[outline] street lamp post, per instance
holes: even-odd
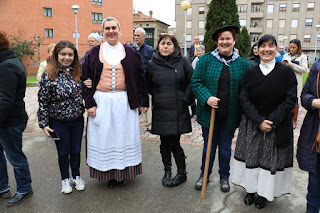
[[[318,38],[318,34],[320,27],[320,25],[316,25],[315,28],[316,26],[316,38],[315,45],[314,60],[313,59],[314,63],[316,59],[317,43]]]
[[[288,36],[284,36],[283,38],[284,42],[284,47],[286,51],[286,41],[288,38]]]
[[[77,23],[77,13],[79,12],[80,8],[78,5],[73,5],[72,8],[72,10],[75,15],[75,29],[76,43],[76,48],[78,51],[78,38]]]
[[[187,56],[187,51],[186,36],[187,36],[186,33],[187,17],[187,11],[190,7],[190,2],[188,1],[182,1],[181,3],[181,7],[184,11],[185,9],[185,33],[184,38],[185,36],[184,41],[185,39],[184,46],[184,56]]]

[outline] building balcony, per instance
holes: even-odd
[[[254,27],[249,26],[251,27],[247,30],[251,33],[263,33],[263,27],[260,26]]]
[[[257,12],[251,12],[250,17],[251,18],[263,18],[264,17],[264,13],[261,11]]]
[[[264,0],[251,0],[251,3],[255,4],[256,3],[264,3],[266,1]]]

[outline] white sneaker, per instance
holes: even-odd
[[[63,180],[62,181],[62,188],[61,193],[68,194],[72,192],[72,188],[70,184],[70,180],[71,179],[67,178]]]
[[[76,176],[76,179],[73,179],[72,177],[72,181],[75,186],[76,190],[81,191],[83,191],[85,188],[85,183],[81,178],[80,176]]]

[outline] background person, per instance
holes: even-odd
[[[160,35],[156,50],[147,65],[146,70],[146,78],[149,92],[152,96],[152,126],[151,133],[160,135],[160,151],[164,166],[165,174],[162,180],[163,186],[176,187],[187,180],[186,171],[185,155],[180,143],[180,138],[181,134],[191,132],[191,122],[188,107],[192,100],[192,93],[190,83],[193,70],[191,65],[187,58],[181,55],[180,48],[177,40],[174,35],[165,33]],[[177,175],[171,180],[171,153],[173,154],[177,167]]]
[[[260,65],[248,69],[243,78],[240,96],[240,101],[243,112],[242,120],[240,124],[233,164],[232,181],[235,184],[244,187],[247,193],[244,199],[245,204],[248,205],[255,203],[256,208],[260,209],[265,207],[268,201],[273,201],[274,198],[291,192],[291,187],[293,164],[293,145],[292,110],[296,102],[297,81],[291,68],[275,61],[277,46],[276,38],[272,35],[266,34],[259,39],[258,44],[258,49],[261,61]],[[259,195],[255,201],[255,193]]]
[[[90,49],[83,60],[82,65],[83,79],[92,79],[92,88],[83,87],[83,95],[88,113],[87,138],[87,163],[90,168],[90,177],[98,179],[99,181],[108,180],[109,187],[125,184],[125,179],[132,179],[142,173],[141,160],[142,162],[139,123],[139,111],[144,114],[147,110],[148,104],[148,94],[142,64],[141,58],[137,52],[132,48],[119,42],[119,37],[121,36],[119,23],[114,17],[106,17],[102,24],[105,42]]]
[[[91,33],[88,37],[88,41],[89,49],[90,49],[94,46],[101,44],[102,40],[103,41],[101,36],[97,33]],[[79,60],[80,58],[80,62],[82,62],[83,58],[84,58],[86,53],[87,53],[87,51],[85,52],[84,53],[80,55]]]
[[[283,57],[286,53],[285,51],[285,47],[283,46],[279,46],[279,51],[278,52],[279,56],[275,57],[276,62],[280,62],[279,63],[282,61]]]
[[[260,63],[260,57],[258,51],[258,43],[256,43],[258,42],[254,43],[250,50],[250,51],[247,58],[249,60],[251,67],[258,66]]]
[[[40,83],[42,76],[48,63],[49,62],[52,55],[53,50],[55,46],[55,44],[50,44],[50,46],[49,44],[47,48],[48,54],[48,58],[44,61],[40,63],[37,75],[37,79],[38,83]]]
[[[294,115],[293,120],[293,126],[295,129],[297,120],[299,110],[300,100],[300,96],[302,91],[303,85],[303,76],[302,74],[308,71],[308,67],[307,56],[303,54],[302,53],[302,49],[300,40],[296,39],[294,39],[290,41],[290,45],[289,52],[283,56],[283,60],[280,62],[291,67],[294,71],[297,79],[298,85],[297,91],[298,101],[296,106],[293,110]]]
[[[135,43],[132,47],[137,50],[140,54],[143,64],[144,73],[146,70],[146,63],[151,59],[153,52],[153,48],[145,43],[146,33],[144,29],[142,28],[136,28],[134,32],[134,39]],[[148,109],[146,113],[145,112],[143,116],[144,120],[144,125],[147,129],[149,131],[151,130],[151,126],[152,116],[151,109]],[[149,106],[151,106],[151,99],[152,99],[151,95],[149,95]]]
[[[192,66],[194,70],[195,68],[197,63],[200,57],[205,54],[205,47],[204,45],[200,45],[196,47],[196,56],[192,62]]]
[[[39,107],[38,112],[38,117],[39,127],[43,129],[44,133],[49,137],[51,132],[56,132],[61,139],[55,141],[58,154],[58,160],[62,182],[62,188],[61,193],[69,194],[73,191],[70,182],[74,184],[76,189],[80,191],[84,190],[85,186],[85,182],[80,178],[80,158],[81,146],[84,124],[83,112],[84,113],[83,99],[81,95],[81,84],[80,77],[82,73],[80,67],[80,63],[77,51],[73,44],[69,41],[61,40],[55,47],[50,61],[46,68],[41,81],[38,96]],[[69,167],[71,167],[72,175],[71,180],[69,177]]]
[[[0,198],[10,198],[11,194],[8,178],[6,157],[13,167],[17,186],[16,189],[16,193],[11,199],[7,201],[7,205],[14,205],[20,203],[30,195],[32,194],[31,178],[27,159],[22,149],[22,134],[27,124],[28,116],[25,110],[25,104],[24,100],[26,87],[26,76],[25,71],[22,65],[15,55],[14,51],[10,50],[9,41],[7,35],[4,31],[0,30],[0,116],[0,194]]]
[[[304,119],[303,124],[301,128],[300,135],[298,140],[297,159],[299,164],[299,168],[309,173],[308,189],[307,198],[307,213],[318,213],[320,210],[320,146],[318,138],[318,131],[320,123],[319,120],[320,100],[318,94],[320,92],[320,88],[318,84],[317,84],[319,76],[320,68],[320,60],[317,60],[313,65],[311,69],[305,84],[302,91],[301,98],[301,103],[303,107],[308,111]]]
[[[245,59],[239,56],[234,47],[239,27],[234,25],[228,25],[220,28],[215,31],[212,36],[213,40],[218,41],[218,46],[213,52],[203,55],[199,60],[193,74],[191,83],[194,94],[197,100],[197,121],[202,127],[202,135],[204,139],[204,145],[202,157],[201,173],[199,178],[195,185],[195,190],[201,190],[202,186],[207,149],[211,112],[212,107],[216,109],[216,114],[213,135],[208,175],[208,181],[211,174],[216,151],[219,146],[219,160],[220,190],[227,193],[230,189],[229,181],[230,171],[231,145],[235,130],[239,125],[241,116],[241,112],[239,100],[240,84],[242,77],[246,70],[250,67],[250,63]]]
[[[192,62],[196,55],[196,47],[202,44],[200,43],[199,39],[199,38],[200,37],[196,36],[194,38],[194,43],[190,46],[189,53],[189,58],[190,62]]]

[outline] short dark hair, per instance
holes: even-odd
[[[181,50],[178,42],[176,38],[173,34],[165,33],[163,34],[161,34],[158,41],[157,46],[158,51],[159,49],[159,45],[162,40],[166,38],[169,38],[172,42],[174,46],[175,50],[174,52],[179,52],[180,56],[181,54]]]
[[[1,30],[0,31],[0,51],[2,50],[6,50],[10,48],[9,44],[9,40],[5,31]]]
[[[227,29],[229,30],[220,31],[218,34],[218,39],[222,33],[228,31],[232,34],[233,39],[236,40],[237,36],[237,30],[233,29]]]
[[[297,47],[297,52],[298,56],[302,55],[302,52],[301,43],[299,39],[293,39],[290,41],[290,45],[292,43],[296,44],[298,48]]]
[[[261,45],[266,42],[271,42],[271,44],[275,44],[277,48],[277,42],[275,36],[274,36],[271,34],[266,34],[264,35],[259,39],[258,43],[258,47],[259,49]]]

